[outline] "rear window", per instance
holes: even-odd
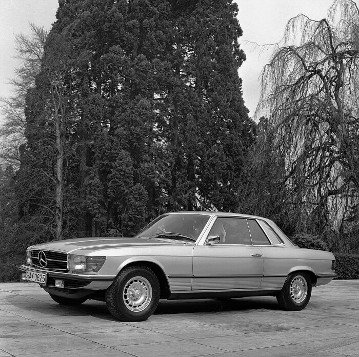
[[[260,226],[272,243],[273,244],[284,244],[284,242],[282,240],[274,231],[265,221],[259,220],[258,221],[258,222]]]
[[[271,244],[267,237],[257,222],[256,220],[251,219],[249,220],[248,221],[248,226],[250,231],[252,243],[254,245],[269,245]]]

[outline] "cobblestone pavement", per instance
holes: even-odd
[[[48,295],[34,283],[16,283],[0,284],[0,357],[17,356],[21,357],[64,356],[88,357],[95,356],[105,357],[152,356],[218,356],[222,357],[239,356],[311,356],[326,357],[359,356],[359,279],[349,281],[334,281],[327,285],[313,289],[312,300],[304,311],[296,312],[287,312],[279,309],[275,298],[265,297],[234,299],[222,302],[214,300],[161,301],[158,310],[148,321],[139,323],[125,323],[116,321],[108,312],[103,302],[89,301],[80,306],[74,307],[61,306],[52,301]]]

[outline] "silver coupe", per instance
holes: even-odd
[[[32,246],[27,249],[27,261],[20,268],[24,280],[38,283],[58,304],[71,305],[81,304],[88,299],[104,300],[111,314],[121,321],[144,321],[155,311],[160,299],[217,298],[228,298],[250,296],[275,296],[283,310],[301,310],[309,303],[312,287],[329,283],[335,276],[334,268],[335,258],[331,252],[300,248],[292,243],[273,221],[260,217],[240,214],[211,212],[175,212],[161,215],[147,226],[134,238],[82,238],[52,242]]]

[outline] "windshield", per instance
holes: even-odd
[[[163,215],[154,221],[136,236],[139,238],[162,238],[193,241],[196,241],[201,233],[209,218],[209,215],[202,214],[188,213],[184,214],[179,213],[177,214],[173,214]]]

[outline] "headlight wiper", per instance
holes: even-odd
[[[183,240],[194,242],[196,241],[195,239],[180,233],[174,232],[160,232],[162,233],[158,233],[150,237],[151,238],[171,238]]]

